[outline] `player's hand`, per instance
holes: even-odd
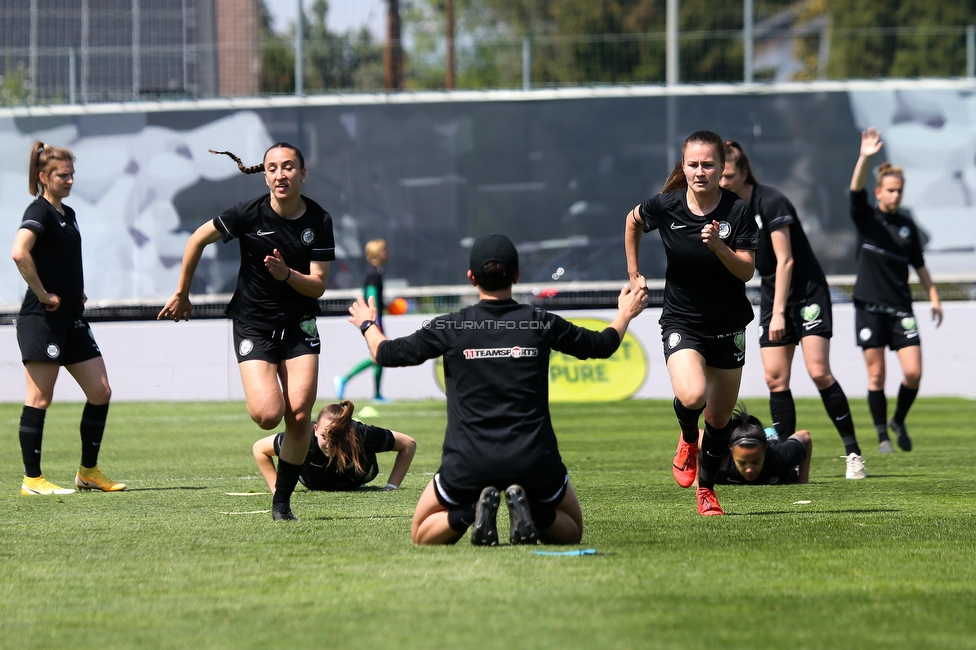
[[[783,314],[775,314],[771,316],[770,323],[768,327],[768,337],[770,342],[777,342],[781,340],[785,334],[785,318]]]
[[[647,287],[646,278],[639,273],[631,276],[629,282],[629,287],[631,291],[635,291],[642,290],[647,291]]]
[[[618,311],[630,320],[639,315],[648,304],[649,294],[646,286],[633,291],[630,287],[626,286],[622,288],[618,298]]]
[[[45,310],[49,312],[53,312],[58,310],[62,301],[58,295],[48,292],[44,298],[39,298],[41,303],[45,305]]]
[[[290,269],[283,259],[278,249],[274,249],[273,254],[264,258],[264,263],[269,272],[274,279],[281,281],[286,281],[291,274]]]
[[[874,127],[870,127],[862,132],[862,138],[860,148],[860,156],[869,158],[880,151],[883,145],[881,138],[881,131]]]
[[[358,328],[364,321],[369,320],[375,321],[377,314],[374,297],[370,296],[367,304],[361,296],[349,307],[350,318],[347,320],[352,323]]]
[[[176,292],[167,302],[157,316],[157,321],[164,318],[177,322],[182,318],[188,321],[192,311],[192,305],[187,297]]]
[[[713,252],[718,250],[720,246],[725,246],[724,242],[722,242],[719,233],[720,226],[718,222],[713,220],[712,222],[705,225],[701,232],[701,236],[702,240]]]
[[[934,303],[932,306],[932,318],[936,325],[936,328],[940,327],[943,321],[943,311],[940,303]]]

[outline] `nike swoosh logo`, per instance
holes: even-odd
[[[836,418],[834,418],[836,422],[842,421],[850,415],[849,413],[848,413]]]
[[[687,227],[686,223],[682,225],[675,224],[677,223],[672,223],[670,227],[673,230],[675,230]]]
[[[274,234],[275,231],[264,231],[259,229],[256,233],[258,237],[259,236],[264,236]]]
[[[311,342],[309,343],[310,347],[318,347],[320,344],[320,342]]]

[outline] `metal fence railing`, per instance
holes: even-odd
[[[383,45],[363,34],[303,41],[301,66],[295,66],[295,41],[271,35],[252,41],[207,41],[198,39],[177,17],[167,23],[172,30],[180,30],[179,40],[165,41],[159,34],[148,42],[132,43],[132,28],[109,45],[96,45],[73,35],[42,43],[0,36],[0,105],[53,104],[166,99],[198,99],[227,96],[295,94],[295,69],[302,69],[302,94],[383,91]],[[972,26],[841,28],[757,29],[748,59],[742,29],[680,32],[678,82],[694,84],[830,79],[949,78],[976,76],[976,31]],[[455,40],[455,88],[478,89],[630,84],[663,84],[666,80],[666,38],[664,32],[618,34],[481,37],[459,34]],[[404,42],[406,90],[435,90],[445,88],[446,42],[442,33],[416,28]],[[15,29],[0,14],[0,32]]]

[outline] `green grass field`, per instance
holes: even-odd
[[[220,514],[268,509],[271,496],[228,497],[225,493],[265,490],[249,451],[259,433],[240,403],[113,404],[100,465],[109,475],[130,485],[125,493],[20,497],[21,468],[17,433],[20,405],[0,404],[3,454],[0,471],[0,648],[705,648],[976,648],[976,445],[972,444],[976,402],[960,399],[918,399],[909,419],[916,451],[879,456],[863,399],[851,401],[870,478],[845,481],[841,445],[818,400],[799,401],[798,422],[813,431],[814,453],[809,486],[717,488],[726,517],[701,518],[692,493],[675,485],[669,467],[676,438],[674,415],[667,401],[552,406],[563,456],[580,497],[585,523],[583,547],[597,549],[595,557],[536,556],[534,547],[474,548],[466,536],[456,547],[414,548],[408,532],[415,502],[438,464],[445,416],[441,401],[382,405],[374,423],[406,432],[418,440],[418,454],[400,492],[311,493],[300,487],[292,502],[300,523],[273,523],[269,514]],[[78,461],[80,404],[55,404],[48,414],[42,467],[50,480],[70,485]],[[751,400],[751,411],[768,420],[765,401]],[[376,484],[382,485],[393,459],[386,454]],[[507,540],[507,513],[502,507],[498,521]]]

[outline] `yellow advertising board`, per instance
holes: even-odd
[[[629,398],[642,386],[647,374],[647,357],[640,343],[629,331],[611,358],[582,360],[554,351],[550,353],[549,376],[549,387],[550,401],[560,402],[589,401],[615,401]],[[609,325],[609,321],[595,318],[566,318],[574,324],[592,330],[601,331]],[[441,390],[445,390],[443,360],[440,356],[435,363],[435,379]]]

